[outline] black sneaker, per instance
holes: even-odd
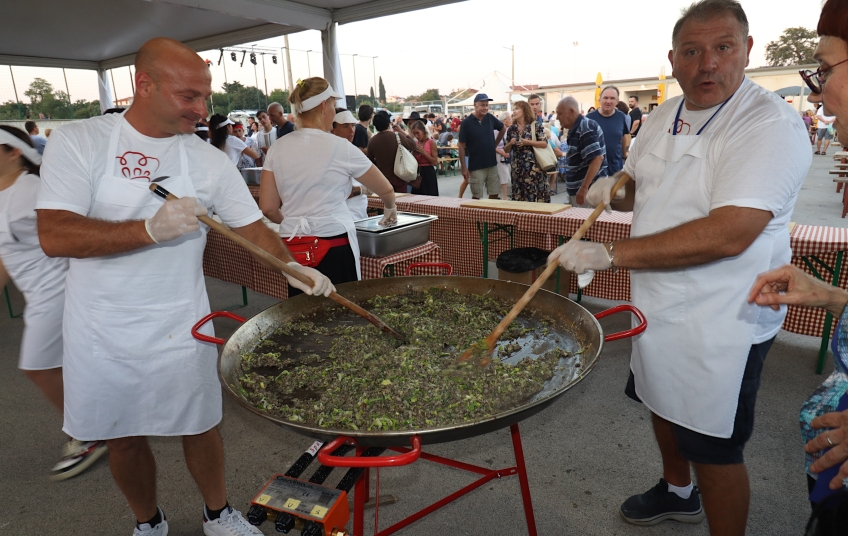
[[[674,520],[686,523],[696,524],[701,522],[706,517],[700,502],[699,488],[695,485],[689,499],[683,499],[673,492],[668,491],[668,484],[664,479],[660,479],[659,483],[647,492],[633,496],[624,502],[620,508],[620,514],[625,521],[634,525],[651,526],[666,520]]]

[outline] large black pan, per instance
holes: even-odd
[[[560,362],[562,366],[545,385],[544,389],[530,400],[518,406],[486,418],[454,425],[404,431],[375,431],[323,428],[286,420],[259,410],[240,395],[240,357],[243,353],[253,351],[254,347],[284,323],[335,306],[329,300],[304,295],[278,303],[247,321],[226,341],[199,335],[197,329],[212,318],[222,316],[243,320],[230,313],[213,313],[199,322],[192,331],[199,339],[224,345],[219,358],[219,375],[226,392],[246,409],[262,417],[307,436],[326,441],[342,436],[354,438],[360,446],[409,446],[411,436],[419,436],[422,443],[429,444],[458,440],[490,432],[514,424],[544,409],[589,373],[597,363],[605,341],[629,337],[644,331],[646,323],[641,313],[631,306],[624,305],[593,315],[581,306],[562,296],[542,290],[532,300],[522,317],[526,323],[543,318],[548,322],[549,341],[573,352],[583,351]],[[458,291],[462,294],[488,295],[512,303],[518,300],[529,287],[516,283],[479,278],[436,276],[416,276],[367,280],[340,285],[339,291],[354,302],[362,303],[376,295],[388,296],[437,287]],[[634,329],[604,337],[602,329],[597,319],[619,311],[630,311],[639,317],[640,325]]]

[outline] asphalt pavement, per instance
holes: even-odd
[[[660,456],[652,436],[648,411],[624,396],[631,344],[625,340],[607,344],[599,364],[585,379],[546,410],[520,424],[538,533],[542,535],[654,536],[667,535],[708,535],[707,524],[691,525],[669,522],[647,528],[630,526],[620,519],[617,508],[628,496],[648,490],[661,478]],[[112,478],[105,458],[82,475],[56,484],[47,478],[65,439],[60,418],[16,367],[23,322],[0,310],[0,455],[0,535],[131,535],[134,518]],[[819,340],[781,331],[766,360],[758,402],[755,431],[745,453],[752,488],[748,535],[801,535],[809,514],[798,415],[802,403],[832,369],[830,359],[823,375],[814,374]],[[312,441],[255,416],[225,398],[221,430],[224,437],[229,503],[245,512],[250,500],[273,474],[286,471]],[[491,536],[527,533],[517,477],[505,477],[491,482],[398,533],[404,536],[442,534]],[[408,467],[383,470],[379,472],[381,493],[397,495],[399,503],[379,508],[379,526],[383,528],[473,481],[471,474],[419,460]],[[157,461],[159,502],[168,517],[172,536],[201,534],[202,499],[184,464],[180,440],[172,438],[151,439]],[[816,156],[792,221],[825,225],[843,225],[840,200],[827,173],[833,161]],[[514,461],[508,429],[467,440],[425,447],[424,451],[487,467],[509,467]],[[240,287],[207,277],[213,311],[241,301]],[[233,312],[251,317],[277,301],[249,291],[249,305]],[[607,332],[622,330],[630,324],[626,315],[617,315],[601,321]],[[459,177],[439,178],[443,196],[459,186]],[[215,321],[218,334],[227,337],[237,326],[231,321]],[[614,303],[586,298],[584,305],[594,313]],[[366,534],[374,533],[373,510],[366,515]],[[19,293],[12,291],[13,308],[19,313],[23,306]],[[327,481],[334,486],[341,474],[339,470]],[[272,525],[265,524],[264,534],[276,534]]]

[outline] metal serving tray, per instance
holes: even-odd
[[[252,185],[256,185],[260,184],[260,180],[261,172],[263,168],[259,167],[254,167],[252,168],[243,168],[240,172],[246,183]]]
[[[397,216],[398,221],[396,225],[386,227],[377,225],[383,216],[377,216],[356,221],[357,236],[361,254],[370,257],[384,257],[405,249],[411,248],[428,242],[431,221],[438,220],[438,216],[399,212]]]

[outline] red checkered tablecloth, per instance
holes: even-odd
[[[533,214],[461,208],[460,204],[466,200],[444,197],[409,196],[401,211],[438,215],[440,219],[431,224],[430,239],[440,245],[442,258],[452,265],[457,275],[478,276],[482,275],[482,245],[476,222],[514,226],[514,247],[536,247],[550,251],[557,246],[557,236],[570,237],[591,213],[591,209],[574,208],[552,215]],[[801,257],[814,255],[831,267],[835,267],[837,252],[848,251],[848,229],[797,225],[791,234],[792,262],[809,272]],[[630,282],[629,271],[623,269],[614,274],[609,271],[598,273],[592,283],[582,291],[585,295],[620,301],[630,301]],[[632,213],[611,212],[602,214],[585,236],[590,240],[606,242],[629,237]],[[824,311],[790,306],[783,328],[793,332],[815,336],[822,336],[825,315]],[[499,232],[491,236],[487,255],[491,260],[510,247],[508,239],[492,241],[506,235]],[[839,286],[848,289],[848,266],[841,270]],[[812,261],[826,281],[831,282],[829,274]],[[382,208],[380,200],[370,199],[369,207]],[[576,281],[573,277],[570,293],[577,293]],[[848,264],[847,257],[842,264]]]
[[[835,268],[838,251],[848,251],[848,229],[816,226],[797,225],[793,230],[790,236],[790,242],[793,256],[792,263],[807,272],[812,273],[800,257],[806,256],[808,261],[813,265],[826,282],[832,283],[833,278],[830,273],[809,256],[814,256],[831,268]],[[816,308],[796,307],[790,307],[782,328],[792,332],[807,335],[821,336],[823,332],[826,313],[823,309]],[[848,258],[843,258],[843,264],[838,285],[842,288],[848,288],[848,267],[844,266],[848,262]]]
[[[280,272],[267,268],[256,261],[247,251],[211,229],[207,237],[207,244],[204,254],[204,273],[208,276],[249,288],[255,291],[281,299],[287,299],[287,281]],[[407,267],[414,262],[441,262],[440,249],[436,243],[428,242],[419,246],[402,251],[386,257],[378,258],[361,256],[360,263],[363,279],[381,278],[384,270],[388,265],[394,265],[395,276],[404,275]],[[415,275],[434,274],[442,274],[440,268],[418,268]]]

